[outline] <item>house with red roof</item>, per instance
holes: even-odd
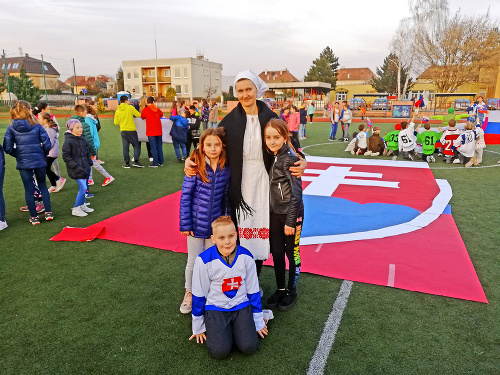
[[[57,81],[60,76],[59,72],[54,68],[50,62],[43,60],[45,61],[31,57],[27,53],[23,56],[15,57],[9,57],[1,60],[2,67],[0,73],[4,77],[6,70],[8,75],[12,76],[19,77],[22,66],[24,66],[26,73],[32,80],[34,86],[42,89],[46,86],[49,89],[58,85]],[[45,80],[45,86],[44,84],[44,78]]]

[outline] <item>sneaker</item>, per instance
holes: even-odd
[[[111,176],[107,178],[106,177],[103,183],[102,182],[102,186],[106,186],[110,184],[110,183],[114,181],[114,177]]]
[[[77,206],[72,208],[72,215],[74,216],[81,217],[88,216],[88,214],[81,209],[81,206]]]
[[[86,193],[85,196],[85,198],[93,198],[94,196],[94,194],[90,193]]]
[[[99,159],[95,160],[99,163],[98,164],[102,165],[102,164],[106,163],[105,162]]]
[[[39,225],[40,223],[39,217],[31,217],[29,220],[29,222],[33,225]]]
[[[334,141],[335,140],[331,138],[327,139],[330,141]]]
[[[414,157],[410,154],[408,152],[408,159],[411,159],[409,160],[414,161]]]
[[[434,156],[431,155],[430,158],[431,160],[429,161],[433,163],[437,161],[435,160]]]
[[[181,161],[184,162],[185,162],[186,158],[187,157],[181,157]]]
[[[394,151],[392,149],[388,149],[386,155],[387,156],[391,156],[392,155]]]
[[[20,208],[20,211],[25,212],[29,212],[28,206],[24,206]]]
[[[49,193],[57,192],[56,191],[56,186],[50,186],[52,187],[48,188]]]
[[[178,158],[178,162],[181,163],[183,162],[182,158]]]
[[[287,293],[286,289],[282,289],[284,290],[277,290],[267,299],[266,303],[267,307],[271,309],[274,308],[278,307],[278,306],[282,301],[285,297]]]
[[[157,165],[160,167],[164,166],[164,164],[161,164],[161,163]]]
[[[285,312],[290,310],[293,306],[295,302],[297,295],[296,290],[290,290],[282,300],[279,305],[278,308],[279,310]]]
[[[122,165],[122,169],[123,168],[129,169],[130,168],[130,164],[129,163],[125,163]]]
[[[451,156],[446,156],[444,159],[444,160],[447,164],[451,163]]]
[[[460,164],[461,163],[460,159],[457,159],[457,158],[453,160],[453,164]]]
[[[94,185],[94,180],[93,179],[89,179],[88,181],[88,185]]]
[[[363,154],[367,156],[372,155],[372,151],[368,150]]]
[[[343,141],[344,143],[348,143],[349,141],[349,139],[348,138],[344,138]]]
[[[50,221],[54,219],[54,217],[52,213],[53,212],[45,212],[44,217],[45,215],[45,220],[48,221]]]
[[[36,205],[36,209],[37,213],[43,213],[45,210],[44,204],[43,203],[39,203]]]
[[[82,204],[84,205],[79,206],[82,211],[86,213],[89,213],[94,212],[94,209],[90,208],[87,204]]]
[[[7,223],[5,222],[7,221],[0,221],[0,231],[8,227]]]
[[[61,177],[56,183],[56,192],[60,191],[64,186],[66,181],[66,178]]]
[[[378,152],[374,152],[376,153],[371,153],[371,156],[378,156],[381,154]]]
[[[147,167],[158,168],[159,165],[158,165],[151,164]]]
[[[187,314],[191,313],[192,309],[192,293],[191,291],[186,289],[184,298],[181,304],[180,308],[180,312],[183,314]]]
[[[141,168],[145,167],[143,165],[138,162],[133,162],[133,167]]]

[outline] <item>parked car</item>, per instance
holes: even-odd
[[[274,109],[278,108],[278,104],[276,100],[273,98],[263,98],[262,101],[267,104],[273,109]]]
[[[366,106],[366,101],[362,98],[356,97],[349,99],[349,108],[352,110],[356,110],[360,109],[361,106],[364,105]]]
[[[376,98],[372,104],[372,110],[389,110],[391,109],[391,105],[390,102],[388,102],[387,98]]]
[[[488,110],[496,110],[500,109],[500,99],[498,98],[489,98],[487,101],[487,106]]]
[[[455,110],[463,110],[465,111],[469,106],[470,108],[471,101],[468,99],[455,99],[457,100],[453,101],[452,106],[453,108],[454,106]]]

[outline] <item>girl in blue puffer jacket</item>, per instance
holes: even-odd
[[[181,313],[186,314],[191,313],[192,301],[192,280],[194,263],[197,256],[213,244],[210,238],[212,232],[211,223],[221,216],[228,215],[229,209],[226,201],[228,184],[230,175],[229,168],[226,163],[225,137],[223,128],[211,128],[204,131],[200,139],[199,147],[192,152],[191,157],[197,167],[197,174],[190,178],[186,176],[183,183],[180,205],[180,230],[182,235],[187,236],[188,258],[185,273],[185,296],[180,308]]]

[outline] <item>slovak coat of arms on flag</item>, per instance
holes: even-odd
[[[236,277],[232,277],[224,279],[222,285],[222,291],[227,297],[232,298],[236,295],[242,283],[242,279],[241,275]]]

